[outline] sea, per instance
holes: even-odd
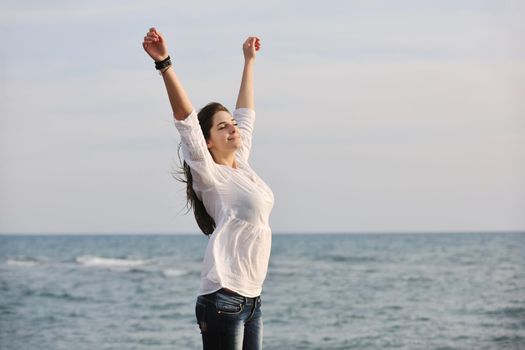
[[[525,349],[525,233],[500,233],[372,234],[274,234],[269,270],[261,298],[264,323],[264,350],[308,349],[429,349],[433,350],[472,349]],[[0,350],[163,349],[202,349],[201,338],[194,312],[202,259],[208,238],[198,233],[188,235],[143,234],[139,235],[0,235]]]

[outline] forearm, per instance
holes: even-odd
[[[178,78],[173,66],[171,66],[162,74],[169,100],[175,119],[182,120],[186,118],[192,111],[193,107],[190,101],[182,84]]]
[[[236,105],[236,108],[246,108],[255,109],[254,102],[253,72],[254,60],[245,60],[241,83]]]

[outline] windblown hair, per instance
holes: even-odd
[[[216,224],[213,219],[208,213],[202,201],[197,196],[193,188],[193,179],[190,166],[183,159],[181,168],[174,177],[180,181],[186,183],[186,193],[187,199],[186,206],[188,210],[193,209],[195,218],[200,229],[207,236],[213,233],[216,226]],[[208,140],[210,136],[210,131],[213,125],[213,117],[216,112],[223,111],[230,113],[227,108],[221,104],[216,102],[211,102],[201,109],[198,113],[198,118],[201,129],[205,139]],[[179,144],[179,159],[181,159],[180,154],[180,150],[181,144]]]

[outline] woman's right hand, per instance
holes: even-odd
[[[149,56],[155,61],[161,61],[168,57],[168,50],[166,42],[164,38],[161,33],[157,31],[155,27],[149,29],[148,33],[146,35],[142,44],[144,49]]]

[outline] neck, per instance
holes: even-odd
[[[232,168],[237,168],[237,164],[235,158],[235,153],[225,154],[216,154],[215,152],[211,152],[212,154],[212,158],[214,159],[215,163],[231,167]]]

